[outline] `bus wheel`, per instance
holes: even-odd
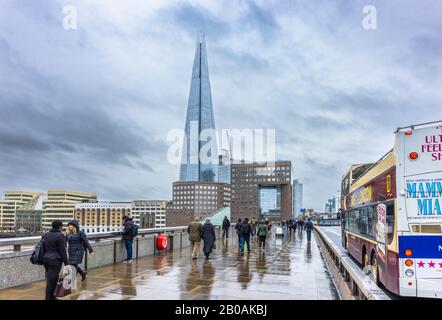
[[[363,251],[364,252],[363,257],[363,270],[365,274],[369,274],[371,270],[370,271],[369,263],[369,259],[367,253],[365,251],[365,247]]]
[[[378,285],[379,285],[379,271],[377,259],[375,255],[373,254],[372,258],[371,269],[372,277],[374,282]]]

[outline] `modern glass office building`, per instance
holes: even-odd
[[[301,213],[301,209],[303,208],[303,184],[299,182],[299,180],[294,179],[296,180],[293,180],[293,218],[297,218]]]
[[[189,97],[188,102],[182,158],[180,169],[180,181],[185,182],[191,181],[212,182],[217,182],[217,171],[218,153],[216,139],[204,138],[205,135],[214,137],[215,130],[215,126],[209,77],[208,66],[206,43],[204,34],[202,32],[199,36],[195,53]],[[204,141],[200,141],[199,137],[203,138]]]

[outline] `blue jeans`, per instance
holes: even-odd
[[[128,239],[124,240],[125,247],[127,252],[127,257],[126,261],[132,260],[132,246],[133,240],[126,240]]]
[[[241,235],[240,239],[241,247],[241,253],[244,253],[244,245],[246,242],[247,246],[247,249],[249,254],[251,250],[250,245],[250,236],[245,236]]]
[[[311,241],[311,230],[307,230],[306,232],[307,234],[307,241]]]

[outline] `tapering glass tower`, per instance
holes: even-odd
[[[216,182],[217,164],[218,159],[216,139],[206,138],[215,132],[215,126],[209,77],[206,45],[204,33],[200,33],[198,39],[195,53],[189,97],[188,101],[182,159],[180,169],[180,181],[203,181]],[[203,137],[202,141],[198,138]]]

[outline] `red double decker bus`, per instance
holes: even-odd
[[[442,292],[442,121],[400,128],[395,133],[395,145],[390,151],[375,163],[353,165],[342,179],[341,194],[342,242],[349,254],[362,264],[366,273],[370,273],[374,281],[381,284],[388,290],[398,295],[405,296],[441,298]]]

